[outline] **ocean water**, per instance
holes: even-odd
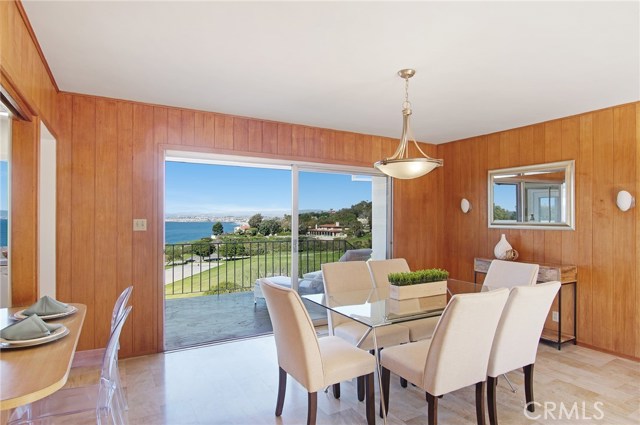
[[[6,219],[0,219],[0,247],[4,247],[7,246],[8,236],[8,220]]]
[[[165,222],[165,243],[178,243],[191,241],[211,236],[214,222]],[[239,223],[231,222],[222,222],[223,228],[225,233],[232,233],[235,227],[239,226]]]

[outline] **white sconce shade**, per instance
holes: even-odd
[[[464,198],[461,200],[460,207],[463,213],[468,213],[472,208],[472,206],[470,202],[465,198]]]
[[[622,190],[618,192],[616,202],[616,204],[621,211],[626,212],[635,205],[635,198],[627,191]]]

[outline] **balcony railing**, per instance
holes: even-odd
[[[165,244],[165,297],[170,298],[248,291],[252,289],[256,279],[264,277],[281,276],[290,276],[291,268],[291,240],[240,241],[218,241],[184,244]],[[310,239],[298,241],[298,262],[299,266],[298,277],[302,278],[305,273],[320,270],[321,264],[336,261],[349,249],[355,248],[346,240],[316,240]]]

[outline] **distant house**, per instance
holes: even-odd
[[[315,228],[310,228],[308,231],[308,235],[313,236],[319,239],[327,239],[342,238],[347,236],[344,232],[347,228],[340,226],[339,221],[334,224],[330,224],[316,225]]]
[[[234,233],[243,233],[247,230],[250,229],[250,225],[247,223],[243,223],[242,225],[234,227]]]

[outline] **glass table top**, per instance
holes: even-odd
[[[480,284],[452,279],[448,279],[447,284],[447,294],[404,300],[396,300],[389,298],[389,288],[375,288],[371,289],[339,292],[331,295],[319,294],[303,295],[302,298],[321,306],[335,313],[343,315],[372,328],[390,324],[437,316],[441,315],[444,307],[452,295],[466,293],[478,292],[489,289]]]

